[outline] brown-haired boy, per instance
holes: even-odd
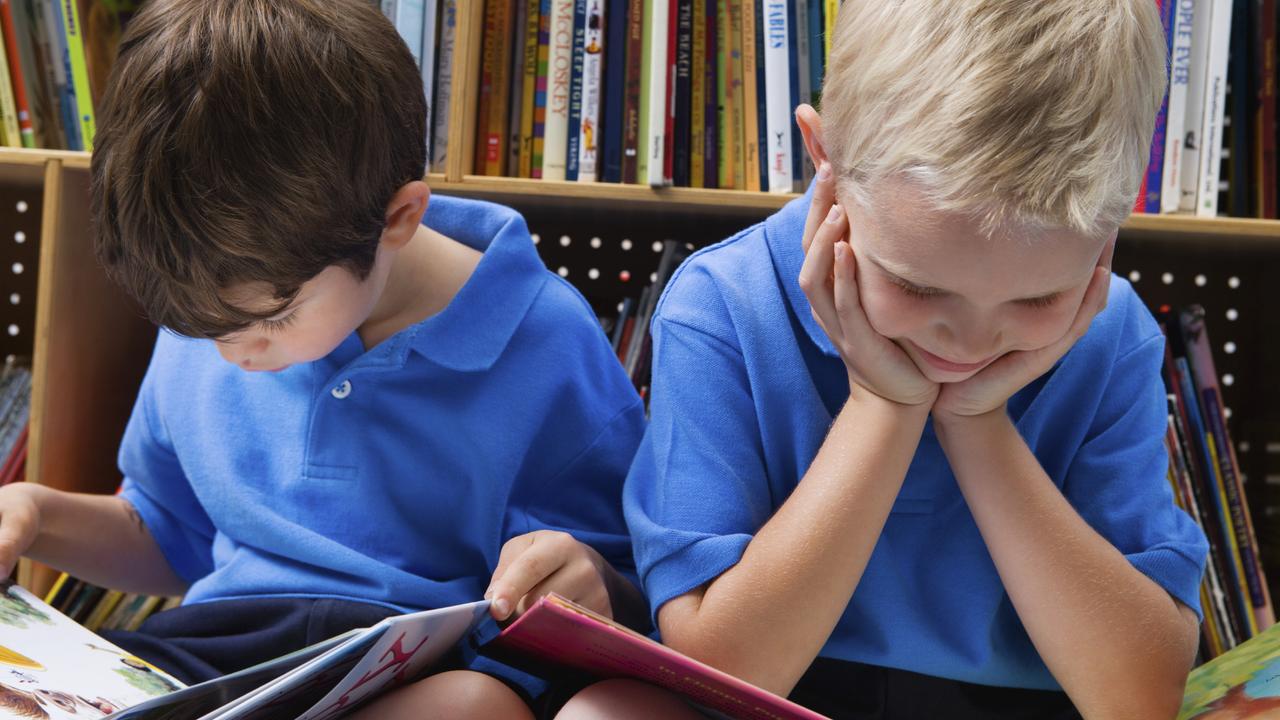
[[[424,183],[426,107],[420,73],[392,26],[368,0],[151,0],[129,26],[102,110],[92,167],[92,205],[98,251],[109,272],[138,299],[162,331],[119,455],[125,482],[119,497],[89,496],[25,484],[0,490],[0,571],[7,572],[22,553],[102,585],[157,594],[185,593],[185,606],[153,617],[138,634],[114,639],[187,681],[217,676],[398,612],[490,598],[495,617],[506,618],[552,590],[624,619],[643,617],[643,599],[618,569],[632,566],[620,503],[620,485],[643,428],[643,409],[581,296],[542,266],[521,217],[495,205],[430,196]],[[386,696],[361,711],[370,717],[431,716],[521,717],[529,714],[522,687],[459,662],[453,669]]]

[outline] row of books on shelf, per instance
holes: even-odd
[[[105,589],[70,576],[64,573],[58,579],[45,598],[47,604],[70,619],[94,632],[118,630],[132,631],[137,629],[143,621],[153,614],[179,605],[182,598],[152,596]]]
[[[1189,213],[1211,217],[1222,213],[1242,217],[1277,218],[1277,103],[1277,15],[1276,0],[1155,0],[1159,5],[1167,39],[1169,78],[1168,90],[1159,111],[1148,166],[1134,210],[1147,213]]]
[[[800,102],[814,102],[821,86],[838,0],[485,0],[474,166],[475,174],[587,182],[595,181],[787,192],[800,191],[810,174],[791,112]]]
[[[643,399],[648,402],[651,370],[652,342],[650,327],[660,297],[675,271],[694,250],[693,244],[667,240],[662,243],[663,247],[658,266],[651,283],[642,290],[638,298],[628,297],[618,304],[616,316],[602,317],[601,322],[614,350],[628,375]]]
[[[1193,306],[1176,311],[1165,308],[1158,315],[1167,338],[1164,374],[1169,407],[1166,443],[1170,458],[1168,476],[1176,502],[1202,527],[1209,541],[1210,555],[1200,592],[1203,613],[1201,658],[1211,659],[1250,639],[1276,622],[1242,477],[1230,433],[1202,307]]]
[[[31,393],[31,373],[27,368],[10,359],[0,366],[0,486],[23,479],[25,472]]]

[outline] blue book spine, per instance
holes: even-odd
[[[809,55],[811,90],[812,97],[804,101],[818,104],[824,77],[824,18],[823,3],[819,0],[810,0],[808,5]]]
[[[1168,87],[1156,117],[1145,182],[1146,193],[1142,199],[1143,212],[1158,215],[1161,211],[1161,194],[1168,119],[1169,98]],[[1172,57],[1173,43],[1172,27],[1176,8],[1176,0],[1162,0],[1161,9],[1161,17],[1166,39],[1166,69]]]
[[[762,1],[752,0],[753,10],[755,15],[757,72],[754,80],[747,77],[746,82],[755,81],[757,88],[758,107],[747,111],[756,112],[758,116],[758,127],[761,189],[768,191],[769,185],[769,173],[768,150],[769,146],[765,62],[765,39],[767,35]]]
[[[574,24],[572,54],[572,75],[570,87],[566,168],[565,181],[577,181],[579,172],[579,154],[582,113],[584,48],[586,28],[587,0],[575,0],[574,9]]]
[[[803,151],[802,138],[794,119],[794,110],[801,103],[800,93],[799,66],[796,13],[796,3],[787,2],[788,21],[790,92],[790,106],[788,114],[790,118],[792,151],[791,156],[793,192],[801,192],[805,189],[800,187],[803,170]]]
[[[71,77],[72,73],[69,53],[62,29],[65,25],[61,2],[53,2],[52,5],[56,16],[57,26],[51,34],[57,41],[56,51],[58,55],[54,62],[61,62],[64,69],[63,76],[66,80],[59,89],[61,94],[60,108],[65,131],[68,149],[80,151],[84,150],[83,138],[80,129],[80,120],[76,95]]]
[[[606,33],[604,79],[604,101],[600,126],[601,136],[600,162],[603,182],[621,182],[622,162],[623,107],[628,1],[624,0],[609,0],[606,16]]]

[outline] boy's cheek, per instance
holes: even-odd
[[[893,297],[895,290],[884,291],[873,286],[866,287],[859,296],[866,316],[871,327],[879,334],[887,338],[896,339],[908,336],[914,328],[925,322],[926,318],[921,318],[899,297]]]

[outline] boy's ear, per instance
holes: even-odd
[[[1113,265],[1113,258],[1118,231],[1113,232],[1105,244],[1099,257],[1098,266],[1111,270]]]
[[[380,241],[390,249],[398,250],[408,243],[412,238],[423,218],[430,198],[430,190],[424,181],[411,181],[400,188],[393,196],[386,209],[386,221]]]
[[[805,146],[815,168],[820,168],[823,162],[827,162],[827,155],[822,142],[821,119],[817,111],[810,104],[801,104],[797,109],[795,115]]]

